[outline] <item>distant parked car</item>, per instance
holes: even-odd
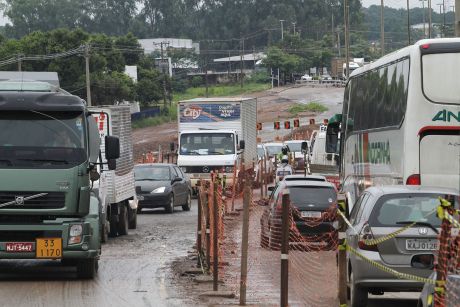
[[[357,201],[350,214],[350,222],[353,227],[347,228],[346,239],[349,246],[369,259],[397,271],[426,278],[430,276],[433,268],[434,254],[438,248],[437,236],[440,230],[441,221],[436,215],[436,209],[439,204],[439,197],[446,197],[455,201],[455,208],[458,208],[458,191],[452,189],[415,186],[387,186],[367,188]],[[348,283],[350,290],[351,306],[366,306],[369,292],[373,294],[381,294],[385,292],[420,291],[424,283],[408,280],[400,279],[377,268],[353,253],[348,253]],[[367,245],[364,240],[369,240],[382,238],[402,227],[415,223],[413,227],[377,245]]]
[[[337,192],[333,184],[327,182],[325,177],[321,176],[313,176],[291,175],[286,177],[273,188],[266,208],[260,220],[261,226],[261,246],[276,250],[281,246],[280,238],[282,203],[282,192],[287,189],[289,190],[290,200],[294,210],[293,216],[298,232],[305,238],[310,240],[316,249],[334,249],[337,240],[319,241],[315,241],[323,234],[336,234],[335,215],[330,215],[324,214],[337,205]],[[291,247],[295,246],[295,242],[291,242]],[[308,223],[311,221],[315,223]]]
[[[302,76],[301,79],[301,80],[306,81],[312,81],[312,79],[313,79],[310,75],[306,74]]]
[[[135,181],[137,197],[139,201],[138,208],[139,214],[143,208],[164,208],[166,212],[173,213],[176,206],[181,206],[184,211],[189,211],[191,208],[191,196],[192,192],[190,180],[186,176],[176,165],[170,164],[137,164],[134,169]]]
[[[323,81],[328,81],[332,80],[332,77],[328,74],[325,74],[321,75],[320,79]]]

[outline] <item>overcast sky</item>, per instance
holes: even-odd
[[[384,5],[387,6],[397,8],[406,8],[407,6],[407,2],[403,0],[384,0]],[[362,0],[362,3],[364,7],[368,7],[371,5],[379,5],[381,4],[381,0]],[[420,0],[410,0],[409,2],[409,6],[412,7],[422,7],[422,1]],[[455,0],[445,0],[446,10],[451,10],[450,6],[454,4]],[[441,3],[442,1],[438,1],[432,0],[432,6],[438,8],[437,3]],[[425,1],[425,6],[429,5],[427,0],[425,0]]]

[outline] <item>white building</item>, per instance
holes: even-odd
[[[169,48],[180,49],[184,49],[193,50],[197,55],[200,52],[199,43],[195,43],[190,39],[168,38],[153,38],[151,39],[139,39],[138,41],[141,46],[144,50],[145,54],[149,54],[157,51],[161,51],[161,46],[163,43],[163,50],[165,51]]]

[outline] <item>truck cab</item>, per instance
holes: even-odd
[[[96,124],[84,101],[80,98],[44,82],[2,81],[0,87],[0,183],[0,259],[47,259],[60,260],[64,263],[76,265],[78,277],[93,278],[97,271],[101,245],[99,221],[100,209],[100,200],[97,194],[93,192],[91,182],[100,176],[95,169],[100,152],[100,139]],[[118,138],[109,137],[105,139],[106,145],[105,158],[111,162],[119,156]]]

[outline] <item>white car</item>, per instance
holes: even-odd
[[[312,77],[310,75],[306,74],[302,76],[301,79],[301,80],[308,81],[312,81]]]
[[[285,176],[292,175],[294,174],[294,171],[291,166],[287,163],[281,163],[283,164],[279,164],[276,170],[275,179],[275,184],[277,184],[284,179]]]

